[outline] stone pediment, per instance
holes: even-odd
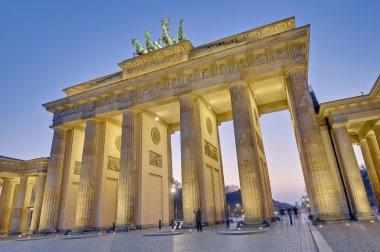
[[[183,42],[167,47],[151,52],[147,54],[141,55],[131,59],[126,60],[118,64],[122,68],[123,72],[123,79],[128,79],[151,72],[174,65],[184,62],[188,60],[188,56],[190,51],[193,47],[190,41],[183,41]]]

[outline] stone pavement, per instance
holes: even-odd
[[[378,222],[363,221],[359,222],[350,221],[350,222],[341,223],[337,224],[332,224],[317,226],[318,231],[319,231],[327,242],[330,247],[335,251],[353,251],[357,252],[358,251],[362,252],[367,251],[380,251],[380,223]]]
[[[141,235],[145,232],[152,232],[152,229],[133,231],[128,233],[104,234],[94,238],[63,240],[52,235],[43,240],[25,241],[4,240],[0,241],[0,252],[25,251],[38,251],[69,252],[80,251],[87,252],[108,251],[112,252],[127,251],[211,251],[266,251],[318,251],[312,237],[305,219],[303,218],[296,219],[291,227],[288,221],[288,216],[285,216],[285,220],[273,224],[266,234],[234,236],[217,234],[217,230],[223,228],[222,226],[205,229],[203,233],[191,232],[187,232],[183,235],[154,237],[148,237]]]

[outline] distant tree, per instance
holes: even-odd
[[[175,186],[175,187],[177,190],[182,188],[182,184],[178,181],[174,179],[173,178],[173,183]]]
[[[238,191],[240,188],[238,185],[226,185],[225,188],[226,193],[230,193]]]
[[[369,202],[372,205],[370,206],[375,206],[375,199],[374,197],[372,188],[369,177],[368,172],[365,166],[364,165],[360,165],[360,170],[361,176],[363,180],[364,185],[367,195]]]

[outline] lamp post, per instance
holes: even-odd
[[[173,200],[175,204],[175,209],[174,218],[176,222],[177,220],[177,205],[174,199],[174,195],[176,192],[175,184],[173,184],[171,190],[171,191],[173,195]]]

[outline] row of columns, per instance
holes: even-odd
[[[317,217],[325,220],[345,218],[340,204],[337,200],[339,191],[332,175],[331,168],[328,163],[322,135],[315,114],[307,83],[306,69],[294,69],[286,74],[286,88],[290,110],[292,117],[306,185],[309,194]],[[252,101],[247,84],[242,82],[230,84],[231,100],[239,174],[245,218],[248,223],[260,223],[265,218],[271,216],[271,195],[267,168],[261,163],[257,136],[254,124],[256,119],[252,112]],[[202,148],[197,125],[199,118],[199,111],[194,104],[194,98],[190,96],[181,96],[180,102],[181,152],[182,172],[183,212],[185,224],[190,224],[194,222],[194,209],[201,207],[201,199],[199,190],[200,176],[199,152]],[[117,212],[117,225],[133,225],[135,221],[137,162],[136,138],[138,134],[139,114],[134,111],[123,111],[120,174],[118,185]],[[95,185],[97,173],[99,130],[99,121],[91,119],[86,122],[86,127],[76,215],[76,224],[78,228],[87,229],[93,226]],[[67,130],[61,127],[55,128],[41,216],[40,230],[51,231],[56,229],[65,152],[65,147]],[[334,129],[334,141],[338,147],[342,174],[349,196],[349,202],[357,218],[371,216],[370,209],[354,154],[346,127],[339,127]],[[379,147],[367,147],[367,142],[362,141],[361,145],[364,150],[365,156],[371,155],[371,159],[365,157],[371,180],[379,181],[371,178],[379,177],[380,173]],[[380,185],[373,182],[375,193],[380,200]],[[18,225],[19,221],[16,217],[12,223],[12,227]],[[366,141],[374,141],[374,137]]]
[[[45,184],[46,174],[40,173],[37,178],[37,183],[35,187],[34,201],[32,198],[32,186],[27,182],[31,176],[21,175],[18,183],[12,178],[3,178],[3,183],[0,198],[0,233],[16,234],[29,231],[33,232],[37,230],[41,211],[42,199]],[[32,211],[30,223],[30,227],[28,227],[28,219],[29,211]],[[33,177],[37,177],[34,174]]]
[[[378,127],[373,129],[369,134],[361,139],[359,144],[363,155],[364,160],[368,173],[370,181],[376,201],[378,210],[380,207],[380,127]]]

